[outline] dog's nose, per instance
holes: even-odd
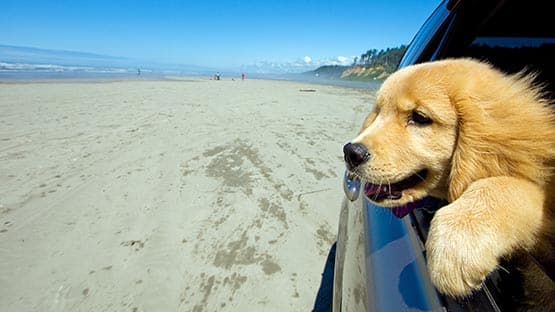
[[[363,144],[357,143],[348,143],[343,147],[344,157],[349,170],[351,170],[366,161],[370,156],[370,155],[367,149]]]

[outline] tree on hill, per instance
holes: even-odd
[[[391,72],[395,70],[406,50],[408,46],[404,45],[399,46],[401,47],[394,48],[390,48],[379,50],[375,49],[371,49],[366,52],[362,54],[358,60],[358,65],[361,65],[371,67],[375,67],[380,65],[384,67],[387,71]]]
[[[327,65],[321,66],[315,70],[306,73],[308,74],[331,79],[360,80],[359,81],[382,79],[388,76],[396,70],[399,63],[407,48],[406,44],[399,47],[383,49],[379,50],[375,49],[368,50],[359,57],[354,58],[352,65],[348,66],[332,65]]]

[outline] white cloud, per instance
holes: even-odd
[[[347,56],[340,56],[323,59],[314,59],[310,56],[306,56],[301,59],[281,62],[260,62],[247,66],[247,71],[259,73],[272,73],[276,74],[291,73],[300,73],[312,70],[325,65],[333,65],[348,66],[352,64],[355,56],[345,57]]]
[[[343,56],[338,56],[337,59],[338,60],[340,64],[344,65],[348,65],[352,64],[352,62],[353,60]]]

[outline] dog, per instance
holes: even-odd
[[[357,136],[343,147],[347,169],[365,182],[364,192],[369,199],[380,206],[407,212],[428,196],[447,200],[448,204],[438,210],[433,217],[425,245],[428,269],[433,283],[439,292],[455,298],[463,298],[480,288],[485,278],[498,267],[501,259],[535,259],[520,262],[522,270],[535,271],[529,267],[538,261],[547,271],[555,269],[555,185],[552,174],[555,156],[555,109],[534,81],[535,75],[523,73],[508,75],[483,62],[474,59],[462,58],[437,61],[414,65],[399,70],[386,79],[376,94],[376,103]],[[543,309],[554,309],[555,285],[544,273],[542,288],[548,295],[543,297]],[[532,288],[539,283],[535,274],[527,279]]]

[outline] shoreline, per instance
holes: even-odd
[[[120,81],[176,81],[199,80],[212,80],[210,75],[190,75],[186,76],[164,75],[144,75],[139,77],[133,75],[117,77],[113,76],[87,77],[36,77],[32,78],[24,77],[3,77],[0,72],[0,84],[13,84],[22,83],[26,84],[33,83],[75,83],[106,83]],[[310,77],[302,74],[291,75],[290,77],[274,77],[255,74],[249,74],[246,80],[280,81],[284,81],[322,85],[334,86],[358,89],[362,89],[377,90],[383,81],[364,81],[342,80]],[[237,77],[227,75],[223,76],[222,81],[242,81],[239,73]]]

